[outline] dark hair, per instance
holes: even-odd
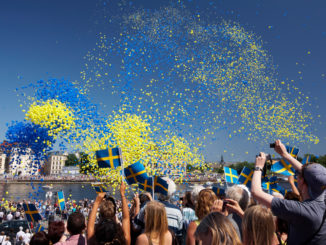
[[[67,225],[67,229],[71,235],[81,234],[82,232],[85,228],[85,219],[84,215],[79,212],[73,212],[68,218]]]
[[[139,196],[140,201],[140,205],[142,206],[149,201],[150,201],[150,200],[149,196],[145,193],[141,193]]]
[[[49,223],[48,232],[48,236],[51,242],[54,244],[58,242],[64,233],[65,229],[65,226],[63,221],[54,221]]]
[[[112,245],[123,245],[126,243],[122,227],[113,220],[104,220],[97,225],[96,224],[95,231],[95,238],[96,242],[98,245],[102,245],[108,243],[108,242]]]
[[[195,209],[195,204],[193,202],[191,192],[187,191],[189,192],[186,192],[185,197],[184,196],[185,207],[192,208],[190,209]]]
[[[47,235],[44,231],[40,231],[40,232],[35,233],[32,237],[29,244],[32,245],[49,245],[50,240],[49,239]]]
[[[291,191],[290,191],[286,193],[284,197],[284,198],[288,200],[301,201],[301,197],[298,195]]]

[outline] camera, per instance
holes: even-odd
[[[229,201],[225,200],[223,200],[222,212],[224,212],[226,209],[226,205],[229,204]]]
[[[270,143],[270,148],[275,148],[275,143]]]
[[[271,161],[271,155],[266,153],[265,152],[266,160],[267,162],[268,160]],[[256,156],[256,157],[261,156],[261,154],[257,155]]]

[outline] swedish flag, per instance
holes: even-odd
[[[124,171],[126,180],[129,185],[139,182],[141,183],[146,179],[148,178],[145,168],[140,162],[137,162],[125,168]]]
[[[65,208],[65,200],[63,191],[59,191],[58,194],[58,205],[60,210],[63,211]]]
[[[283,188],[283,187],[278,184],[274,185],[276,186],[271,187],[270,191],[275,191],[273,192],[282,193],[280,194],[285,195],[287,192],[287,190]]]
[[[311,159],[311,155],[307,155],[303,158],[302,163],[303,164],[310,163]]]
[[[155,176],[154,181],[154,192],[163,194],[164,195],[168,195],[168,185],[167,181],[166,181],[162,178],[158,176]]]
[[[287,146],[286,147],[287,152],[291,154],[292,157],[296,158],[299,152],[299,149],[293,147]]]
[[[213,192],[218,196],[225,196],[225,189],[219,187],[215,187],[215,185],[212,189]]]
[[[153,182],[151,177],[148,178],[143,180],[143,182],[139,182],[139,184],[138,184],[140,189],[141,189],[148,192],[152,192],[153,190],[153,185],[152,181]]]
[[[224,167],[224,171],[226,182],[231,183],[237,183],[238,178],[238,174],[236,170],[232,169],[233,168]]]
[[[107,190],[105,186],[101,184],[94,184],[93,187],[94,187],[97,194],[107,192]]]
[[[24,212],[25,210],[26,219],[31,222],[36,222],[40,220],[42,220],[42,218],[35,206],[34,204],[25,204],[24,202],[23,206]]]
[[[96,151],[96,156],[99,168],[115,168],[122,165],[121,164],[120,152],[119,148],[106,148],[108,149]]]
[[[272,188],[276,188],[277,184],[277,176],[272,176],[271,178],[265,177],[262,181],[262,188],[266,190],[271,190]]]
[[[246,167],[245,166],[242,170],[241,174],[239,175],[238,182],[236,183],[245,185],[249,188],[251,188],[251,184],[252,178],[254,171]]]
[[[35,232],[37,232],[44,231],[44,227],[39,223],[37,227],[35,228]]]
[[[283,159],[281,159],[281,160],[272,164],[271,171],[277,173],[282,174],[286,176],[294,175],[295,170],[293,169],[291,164],[285,160]]]

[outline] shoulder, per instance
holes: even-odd
[[[191,233],[191,232],[194,233],[197,227],[197,225],[195,221],[193,221],[189,223],[188,230],[187,231]]]
[[[136,241],[136,245],[144,244],[148,244],[148,239],[145,233],[142,233],[142,234],[138,236]]]
[[[168,231],[165,235],[165,243],[168,244],[172,244],[173,239],[172,235],[170,231]]]

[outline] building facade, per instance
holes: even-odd
[[[44,162],[42,161],[36,160],[35,157],[32,152],[31,149],[25,149],[13,148],[10,153],[9,157],[5,156],[4,173],[6,173],[10,175],[11,176],[18,176],[20,177],[34,175],[32,176],[36,176],[40,174],[39,169],[43,167]]]
[[[65,161],[67,160],[67,154],[62,154],[58,152],[54,152],[49,154],[47,159],[45,162],[44,171],[45,175],[60,175],[62,174],[62,170],[65,165]]]
[[[3,175],[5,172],[6,156],[6,154],[0,153],[0,175]]]

